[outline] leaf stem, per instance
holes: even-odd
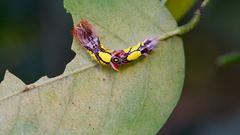
[[[199,23],[203,9],[206,7],[210,0],[203,0],[200,7],[196,10],[193,17],[192,18],[187,24],[180,26],[174,30],[164,34],[158,38],[160,39],[158,40],[164,40],[172,37],[178,35],[182,35],[189,32],[190,31]]]

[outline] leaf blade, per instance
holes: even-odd
[[[182,42],[183,41],[176,37],[166,41],[162,41],[153,53],[147,57],[136,62],[128,65],[119,73],[114,72],[109,68],[98,65],[89,58],[84,49],[79,46],[75,41],[73,44],[73,49],[77,54],[73,61],[68,65],[64,74],[52,80],[41,79],[35,85],[48,83],[26,93],[19,94],[1,102],[0,109],[0,113],[3,117],[8,118],[12,117],[11,120],[0,121],[0,125],[7,124],[8,128],[0,126],[0,131],[4,131],[3,133],[17,134],[21,133],[30,134],[34,133],[39,134],[45,133],[46,134],[82,134],[86,135],[95,134],[140,134],[155,134],[168,118],[176,104],[180,96],[183,83],[184,73],[184,56]],[[149,2],[146,0],[139,2],[135,1],[127,6],[128,0],[119,1],[115,0],[97,1],[99,0],[67,0],[64,5],[73,16],[75,24],[82,18],[87,18],[93,22],[103,42],[109,47],[115,49],[121,49],[150,37],[159,35],[176,28],[176,23],[173,18],[164,6],[157,0]],[[15,112],[12,115],[5,113],[12,110]],[[10,106],[6,109],[6,104],[15,104],[15,106]],[[9,82],[8,85],[13,85]]]

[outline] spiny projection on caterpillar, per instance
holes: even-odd
[[[195,27],[198,22],[199,22],[201,14],[202,9],[206,6],[209,1],[210,0],[203,0],[203,1],[199,9],[196,10],[194,15],[192,19],[186,24],[170,32],[166,33],[160,37],[157,37],[146,39],[142,42],[141,42],[136,45],[120,50],[112,50],[105,47],[104,46],[97,35],[89,21],[85,19],[81,20],[79,24],[76,25],[73,29],[73,35],[77,40],[87,51],[92,58],[99,63],[103,65],[111,65],[111,66],[114,70],[119,71],[119,66],[125,65],[130,62],[134,61],[140,57],[142,56],[146,56],[151,53],[154,49],[159,43],[161,41],[177,35],[181,35],[186,33]]]

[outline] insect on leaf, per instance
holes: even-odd
[[[182,40],[176,36],[165,41],[161,41],[154,51],[150,55],[145,58],[121,68],[121,72],[115,72],[109,67],[101,66],[91,59],[83,48],[75,41],[73,43],[73,49],[77,54],[73,61],[69,63],[64,73],[58,77],[50,79],[45,77],[36,82],[34,85],[27,87],[31,90],[25,89],[25,86],[19,79],[7,72],[4,80],[0,86],[0,135],[8,134],[13,135],[21,134],[48,135],[56,134],[61,135],[101,135],[155,135],[167,120],[174,108],[180,96],[184,78],[184,54]],[[91,21],[101,40],[107,47],[115,50],[122,49],[135,44],[147,38],[161,35],[176,28],[177,24],[169,12],[159,0],[98,0],[65,0],[64,4],[67,11],[72,14],[74,24],[79,23],[80,19],[87,19]],[[24,89],[26,92],[16,94]]]

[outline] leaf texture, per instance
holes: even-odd
[[[64,73],[58,77],[50,79],[45,77],[35,83],[36,88],[32,90],[23,93],[15,94],[25,89],[25,84],[7,71],[4,80],[0,85],[0,135],[17,135],[21,134],[28,135],[51,135],[55,134],[60,135],[152,135],[156,134],[166,121],[173,110],[180,96],[184,78],[184,54],[182,40],[176,36],[160,43],[152,54],[147,57],[123,67],[119,73],[114,71],[109,67],[105,67],[97,64],[88,56],[84,49],[79,46],[74,40],[73,45],[73,49],[77,54],[73,61],[69,63]],[[75,25],[82,18],[90,20],[93,24],[103,43],[108,47],[112,49],[122,49],[135,44],[147,38],[160,35],[177,27],[176,22],[165,7],[161,4],[159,0],[143,0],[139,1],[135,0],[65,0],[65,7],[72,15]]]

